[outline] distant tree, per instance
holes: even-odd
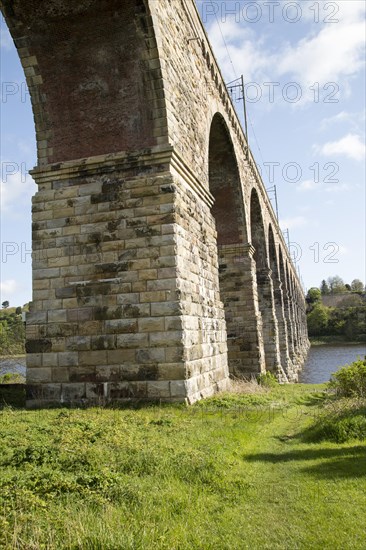
[[[344,282],[342,278],[337,275],[332,277],[328,277],[327,282],[330,289],[330,293],[332,294],[336,294],[341,293],[346,291],[345,283]]]
[[[317,303],[311,312],[307,316],[309,336],[315,336],[324,335],[327,330],[329,318],[329,308],[325,307],[321,303]]]
[[[351,285],[347,284],[345,284],[345,287],[346,291],[351,292]]]
[[[346,308],[353,307],[362,306],[363,302],[362,298],[359,294],[355,293],[349,293],[351,294],[347,295],[340,300],[337,304],[337,308],[343,308],[348,307]]]
[[[358,279],[354,279],[351,284],[351,290],[354,292],[364,292],[365,287],[362,281]]]
[[[322,280],[320,290],[322,295],[329,295],[330,291],[330,289],[326,281],[327,280]]]
[[[309,290],[306,297],[306,300],[308,304],[312,305],[316,303],[321,301],[321,293],[320,289],[316,287],[313,287],[309,289]]]
[[[22,308],[19,306],[18,306],[15,311],[16,315],[21,315],[22,313]]]
[[[9,305],[9,301],[5,301],[2,303],[2,307],[3,309],[7,309],[8,308],[10,304]]]

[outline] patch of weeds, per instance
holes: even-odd
[[[338,397],[366,397],[366,359],[356,361],[349,365],[343,367],[332,375],[331,381],[329,383],[329,389],[335,392]]]
[[[276,377],[270,372],[265,372],[267,373],[263,373],[258,376],[258,383],[262,386],[269,389],[273,388],[277,388],[279,385],[279,383]]]
[[[317,420],[304,434],[306,440],[315,441],[327,440],[338,443],[345,443],[352,440],[358,440],[362,441],[366,440],[366,400],[345,398],[338,400],[329,400],[324,406]]]
[[[16,373],[7,373],[3,375],[0,375],[0,384],[6,385],[7,384],[25,384],[25,377],[20,374]]]

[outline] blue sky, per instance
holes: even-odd
[[[365,84],[364,68],[365,5],[362,0],[279,2],[258,1],[254,2],[196,1],[226,82],[243,74],[246,84],[247,107],[249,118],[249,142],[262,174],[266,187],[277,186],[281,229],[290,231],[291,249],[296,258],[306,287],[318,286],[323,278],[338,274],[349,284],[355,277],[365,281]],[[37,188],[26,172],[36,164],[35,133],[30,103],[21,66],[5,24],[1,20],[1,196],[1,301],[9,300],[12,305],[22,305],[31,299],[31,197]]]

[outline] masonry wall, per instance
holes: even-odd
[[[202,199],[188,189],[182,177],[170,172],[168,159],[156,152],[134,158],[139,166],[131,167],[131,158],[125,156],[113,162],[106,171],[105,158],[78,166],[73,163],[62,165],[60,173],[34,174],[39,182],[39,190],[33,201],[33,243],[34,257],[33,305],[27,320],[27,367],[28,401],[30,406],[46,405],[55,402],[73,403],[133,399],[187,400],[192,401],[226,387],[228,375],[225,319],[218,286],[217,261],[213,246],[216,234],[209,208]],[[207,219],[202,240],[200,231],[201,219]],[[152,175],[151,163],[158,164]]]
[[[38,146],[38,166],[32,174],[40,188],[33,201],[33,305],[27,321],[28,402],[30,406],[128,399],[197,400],[227,387],[229,370],[233,375],[248,377],[270,370],[280,374],[282,381],[295,380],[309,346],[304,325],[305,300],[276,219],[197,12],[193,0],[137,0],[27,1],[1,0],[1,6],[18,49],[31,92]],[[216,171],[210,156],[211,133],[219,117],[230,144],[230,168],[221,137],[216,142]],[[253,230],[251,197],[255,191],[263,225],[259,241]],[[272,247],[284,263],[276,276],[270,268],[269,227],[273,228]],[[279,334],[287,340],[280,347]],[[263,261],[259,266],[259,250]]]

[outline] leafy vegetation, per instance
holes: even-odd
[[[337,396],[344,397],[355,397],[366,398],[366,359],[353,362],[351,365],[346,365],[333,374],[330,382],[329,387],[336,392]]]
[[[363,283],[357,279],[353,280],[351,285],[344,284],[343,280],[339,276],[328,278],[328,282],[323,280],[319,288],[314,287],[309,290],[306,297],[307,307],[308,333],[310,337],[331,337],[338,338],[338,341],[366,342],[366,296]],[[331,296],[338,297],[331,306],[324,303]]]
[[[335,401],[331,400],[325,405],[316,423],[309,431],[310,439],[316,441],[326,440],[338,443],[345,443],[355,440],[366,441],[366,400],[345,399],[341,399]]]
[[[307,437],[314,441],[326,440],[338,443],[345,443],[353,440],[366,441],[366,360],[359,360],[343,367],[333,374],[331,379],[327,386],[329,393],[328,397],[323,406],[316,422],[308,431]]]
[[[358,279],[353,280],[350,285],[345,283],[342,278],[337,275],[336,276],[330,277],[326,280],[322,280],[320,287],[321,293],[323,295],[336,294],[343,293],[349,291],[359,293],[363,293],[366,291],[364,283]]]
[[[24,384],[25,382],[25,377],[20,374],[16,373],[5,373],[7,374],[0,375],[0,384]]]
[[[258,380],[259,384],[267,388],[274,388],[278,386],[278,381],[274,374],[270,373],[272,372],[267,371],[266,373],[259,375]]]
[[[3,308],[0,312],[0,355],[17,355],[25,353],[25,329],[22,317],[22,308],[4,308],[4,304],[9,302],[3,302]]]
[[[8,549],[147,549],[263,549],[322,548],[363,549],[366,483],[366,442],[357,439],[340,444],[330,440],[306,441],[305,436],[324,409],[327,402],[325,386],[277,386],[272,389],[260,388],[249,396],[240,393],[219,395],[188,408],[181,405],[156,406],[119,409],[64,409],[29,411],[4,408],[0,413],[0,547]]]

